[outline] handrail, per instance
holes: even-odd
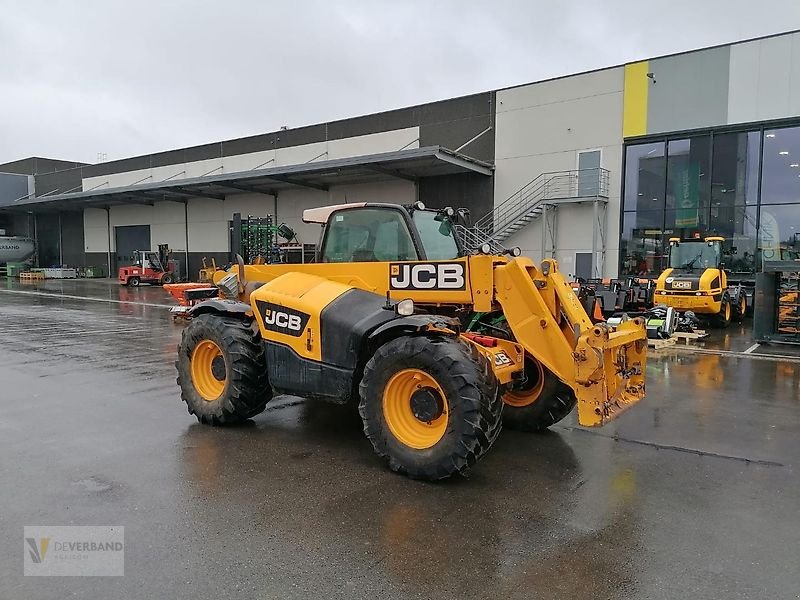
[[[482,244],[495,242],[523,219],[536,215],[537,208],[540,212],[543,206],[553,201],[586,198],[608,198],[609,178],[609,170],[601,168],[547,172],[541,174],[518,190],[488,213],[476,221],[471,228],[461,228],[462,242],[466,248],[479,248]]]

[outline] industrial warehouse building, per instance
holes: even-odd
[[[419,200],[432,207],[466,207],[483,228],[535,259],[555,255],[565,272],[585,277],[656,273],[663,267],[668,237],[714,232],[727,237],[729,269],[756,272],[767,261],[795,255],[800,229],[800,32],[792,32],[397,110],[97,164],[84,164],[33,158],[0,165],[0,226],[7,234],[36,237],[39,265],[103,266],[112,270],[130,260],[131,251],[167,243],[194,274],[205,256],[224,264],[230,256],[232,214],[273,215],[296,231],[301,242],[315,243],[320,227],[301,223],[303,209],[350,201],[409,203]]]

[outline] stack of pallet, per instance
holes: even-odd
[[[40,281],[44,281],[46,275],[41,271],[29,271],[19,273],[20,281],[25,282]]]

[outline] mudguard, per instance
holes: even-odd
[[[215,298],[203,301],[193,306],[188,312],[191,317],[195,317],[202,314],[220,314],[232,316],[238,318],[253,318],[253,312],[250,305],[236,300],[228,299]]]

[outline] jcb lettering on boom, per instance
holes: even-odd
[[[391,263],[390,268],[390,289],[405,290],[464,290],[466,282],[464,264],[460,262],[445,262],[421,263]]]

